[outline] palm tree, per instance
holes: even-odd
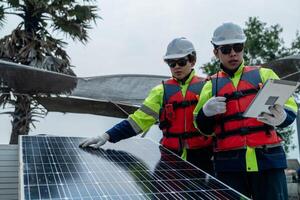
[[[59,39],[53,37],[53,31],[61,32],[68,36],[74,40],[78,40],[84,44],[87,42],[88,38],[87,30],[91,28],[91,22],[95,23],[97,18],[101,18],[97,14],[97,7],[92,0],[82,0],[80,1],[72,0],[0,0],[0,27],[4,26],[8,14],[16,15],[21,18],[21,22],[17,26],[10,34],[0,39],[0,59],[44,69],[75,76],[70,67],[70,62],[69,57],[63,48],[67,43]],[[27,135],[30,129],[30,125],[34,125],[34,118],[45,114],[45,110],[42,109],[34,99],[34,97],[42,94],[21,94],[8,87],[2,82],[0,85],[0,104],[6,105],[9,104],[14,106],[14,111],[10,113],[12,117],[12,131],[10,140],[10,144],[14,144],[18,143],[18,135]],[[52,29],[52,33],[48,32]]]

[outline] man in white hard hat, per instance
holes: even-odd
[[[159,126],[163,133],[161,144],[168,149],[207,172],[213,174],[213,167],[211,159],[212,155],[212,141],[211,137],[207,137],[200,134],[193,124],[193,111],[198,101],[198,96],[204,84],[204,79],[195,75],[194,67],[196,60],[196,52],[192,43],[184,37],[173,39],[169,44],[164,59],[172,74],[172,78],[153,88],[139,109],[128,117],[128,119],[122,121],[104,133],[101,134],[96,137],[85,140],[79,145],[82,147],[92,146],[97,148],[109,141],[115,143],[123,139],[125,139],[146,131],[159,120]]]
[[[256,200],[280,200],[287,199],[287,186],[284,170],[287,166],[285,153],[281,145],[282,139],[275,131],[274,127],[285,127],[291,124],[295,120],[297,109],[297,105],[292,97],[286,102],[285,106],[276,105],[269,108],[271,114],[264,113],[258,118],[247,118],[243,117],[243,113],[251,102],[263,84],[269,79],[279,79],[277,75],[270,69],[250,66],[245,66],[243,59],[243,53],[246,37],[241,27],[233,23],[224,23],[215,30],[211,41],[214,47],[213,52],[220,62],[220,71],[211,77],[210,81],[206,82],[201,92],[199,102],[196,107],[194,113],[195,126],[205,135],[212,135],[213,132],[215,138],[214,153],[214,161],[216,174],[217,178],[247,196]]]

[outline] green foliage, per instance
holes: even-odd
[[[7,3],[12,7],[17,7],[21,4],[19,4],[19,0],[8,0]]]
[[[202,69],[204,73],[210,76],[216,73],[220,70],[220,63],[218,59],[214,57],[214,58],[211,59],[211,62],[205,64],[203,68]]]
[[[300,34],[298,30],[296,33],[296,39],[292,42],[291,49],[292,53],[290,54],[300,54]]]
[[[4,8],[4,6],[2,5],[0,5],[0,29],[2,27],[5,21]]]
[[[290,150],[294,150],[296,147],[296,146],[292,141],[293,137],[292,136],[295,132],[295,131],[292,126],[289,126],[285,128],[277,128],[276,130],[280,136],[281,136],[284,141],[283,145],[286,153],[290,152]]]
[[[5,1],[0,1],[0,21],[2,20],[1,15],[10,14],[16,15],[22,18],[22,22],[17,26],[22,27],[28,32],[32,32],[41,34],[47,33],[49,29],[49,25],[55,30],[61,31],[75,40],[78,40],[82,42],[87,42],[88,37],[87,33],[87,29],[91,29],[90,23],[98,18],[100,18],[97,14],[97,5],[88,5],[87,3],[93,2],[90,0],[81,1],[69,0],[29,0],[25,1],[11,0]]]
[[[265,23],[261,22],[257,17],[250,17],[246,23],[246,27],[244,31],[247,37],[247,40],[245,45],[244,58],[246,64],[253,65],[258,65],[269,62],[276,59],[289,55],[289,50],[284,46],[284,42],[282,38],[280,38],[280,34],[282,33],[283,29],[278,24],[267,27]]]

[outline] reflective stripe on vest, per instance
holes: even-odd
[[[129,117],[128,119],[127,119],[129,123],[137,135],[138,134],[143,132],[143,131],[139,126],[133,119]]]
[[[159,114],[157,113],[147,106],[143,104],[139,109],[145,113],[146,114],[153,117],[154,119],[159,120]]]

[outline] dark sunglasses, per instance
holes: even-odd
[[[242,43],[235,43],[237,44],[229,45],[225,45],[217,47],[217,49],[219,49],[222,53],[223,54],[230,54],[232,49],[237,53],[240,53],[244,48],[244,44]]]
[[[178,66],[182,67],[186,66],[187,62],[188,62],[188,58],[182,58],[178,59],[174,60],[176,59],[168,60],[164,61],[169,65],[170,68],[172,68],[176,67],[176,64],[178,64]]]

